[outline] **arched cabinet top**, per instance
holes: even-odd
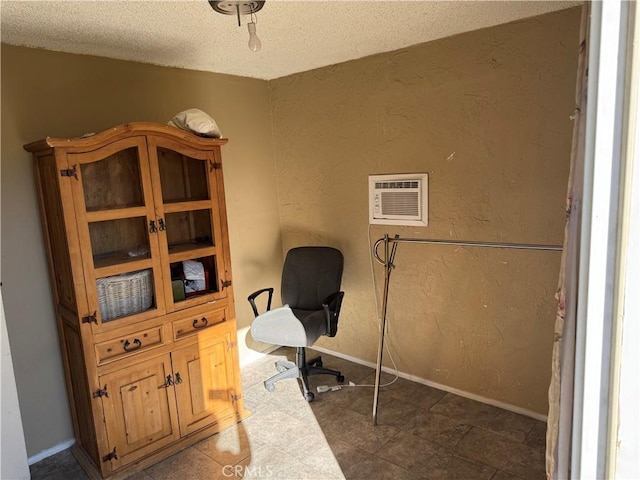
[[[229,141],[225,138],[216,138],[202,137],[170,125],[150,122],[131,122],[119,125],[99,133],[84,135],[80,137],[68,138],[47,137],[41,140],[24,145],[24,149],[30,152],[36,152],[53,148],[61,148],[84,151],[93,149],[123,138],[138,135],[151,135],[178,140],[197,149],[209,149],[216,146],[222,146]]]

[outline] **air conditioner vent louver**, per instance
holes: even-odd
[[[398,175],[370,175],[369,180],[369,196],[370,224],[384,224],[418,226],[427,226],[427,174],[400,174]]]
[[[400,215],[417,216],[420,214],[419,207],[419,196],[418,192],[386,192],[381,195],[382,199],[381,206],[382,215]]]
[[[406,181],[404,182],[375,182],[375,189],[414,189],[419,187],[419,181]]]

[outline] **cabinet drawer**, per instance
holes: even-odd
[[[162,326],[157,326],[152,328],[131,334],[115,339],[96,344],[95,347],[98,366],[121,358],[130,355],[163,345],[164,341],[163,336]]]
[[[190,316],[173,322],[173,337],[175,341],[197,334],[213,326],[226,321],[226,309],[220,309],[202,313],[204,314]]]

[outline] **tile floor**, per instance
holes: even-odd
[[[235,478],[273,478],[299,480],[363,479],[514,480],[544,479],[545,423],[402,379],[380,390],[378,426],[371,426],[373,388],[349,387],[316,395],[315,402],[306,403],[294,379],[278,382],[276,392],[268,393],[261,382],[275,373],[274,360],[287,357],[294,360],[294,349],[280,349],[273,354],[243,369],[245,405],[253,414],[243,422],[203,441],[133,476],[129,480],[213,480]],[[88,478],[67,450],[30,466],[33,480],[78,480]],[[322,359],[327,367],[340,370],[347,379],[359,384],[372,384],[375,372],[370,368],[324,354]],[[334,377],[318,376],[311,379],[312,386],[336,384]],[[383,373],[383,383],[393,377]]]

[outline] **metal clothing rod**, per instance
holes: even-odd
[[[396,268],[393,263],[398,243],[404,243],[433,244],[455,246],[482,247],[512,249],[539,250],[548,251],[562,251],[563,246],[551,245],[508,243],[445,240],[410,238],[402,238],[397,235],[391,239],[387,233],[384,237],[376,241],[373,247],[373,254],[378,262],[385,266],[385,277],[382,307],[382,314],[374,389],[372,425],[377,426],[377,415],[384,342],[390,277],[392,269]],[[384,242],[384,258],[380,258],[378,251],[379,245]],[[389,251],[389,243],[393,243],[390,253]]]
[[[425,239],[415,238],[401,238],[397,236],[393,238],[389,238],[388,242],[397,243],[408,243],[431,244],[458,246],[483,247],[495,248],[516,249],[558,251],[562,251],[563,247],[558,245],[531,244],[509,243],[485,242],[469,241]],[[373,251],[376,258],[382,265],[384,262],[379,256],[377,252],[379,244],[386,240],[382,238],[374,243]]]

